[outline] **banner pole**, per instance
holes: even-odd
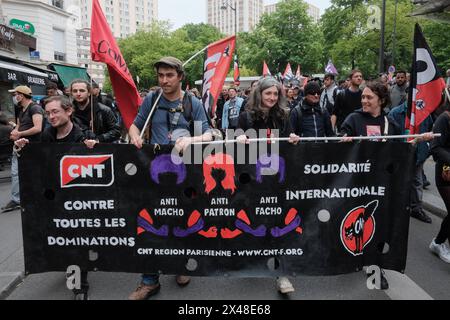
[[[94,126],[94,104],[93,97],[94,99],[93,92],[93,80],[91,76],[90,77],[90,88],[91,90],[90,95],[91,113],[91,128],[94,135],[95,135]]]
[[[349,137],[318,137],[300,138],[299,142],[316,142],[337,141],[341,141],[347,138],[351,138],[355,141],[372,140],[387,140],[402,139],[419,138],[423,136],[422,134],[418,134],[414,135],[403,135],[381,136],[371,136]],[[251,143],[254,142],[265,142],[269,141],[278,142],[289,141],[291,138],[259,138],[255,139],[251,139],[247,140]],[[205,142],[201,142],[193,143],[193,145],[207,145],[212,144],[212,145],[233,143],[237,143],[237,140],[223,140],[221,141]],[[441,134],[433,134],[433,138],[441,137]]]
[[[141,132],[140,137],[142,140],[144,133],[145,135],[145,130],[149,124],[151,118],[156,110],[156,106],[157,106],[161,98],[163,92],[162,89],[154,104],[147,118],[144,126]],[[207,46],[198,52],[186,61],[182,66],[184,67],[195,58],[205,51],[205,50],[209,47]]]

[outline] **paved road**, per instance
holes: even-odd
[[[194,278],[189,286],[180,289],[170,275],[161,277],[162,291],[151,299],[166,300],[172,299],[177,300],[274,300],[289,299],[293,300],[324,299],[352,300],[357,299],[377,300],[400,299],[450,299],[449,281],[450,266],[437,258],[427,249],[431,239],[437,234],[442,218],[432,214],[433,224],[426,224],[411,218],[407,267],[405,275],[390,271],[386,274],[390,284],[390,289],[386,291],[368,290],[366,286],[366,277],[362,272],[353,274],[331,277],[298,277],[292,280],[297,291],[286,298],[277,293],[274,279]],[[12,281],[20,279],[20,274],[24,269],[20,212],[0,214],[0,295],[3,288],[3,299],[8,294],[7,299],[16,300],[32,299],[69,300],[73,298],[71,292],[66,289],[64,274],[60,272],[28,276],[16,287]],[[139,274],[106,273],[98,272],[89,275],[91,287],[90,299],[95,300],[112,299],[116,300],[127,299],[129,293],[133,291],[139,280]],[[434,205],[444,211],[443,204],[439,204],[437,190],[433,187],[426,191],[426,199],[433,199]],[[10,184],[0,184],[0,202],[8,201]],[[432,174],[433,164],[430,160],[426,165],[426,171],[430,181],[434,180]],[[16,289],[5,291],[5,287],[12,286]]]

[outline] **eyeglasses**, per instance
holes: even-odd
[[[51,115],[56,115],[60,113],[62,111],[60,110],[51,110],[50,112],[46,111],[45,114],[46,117],[49,117]]]

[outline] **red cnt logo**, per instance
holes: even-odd
[[[101,155],[99,156],[66,156],[61,159],[60,166],[61,188],[82,187],[102,187],[111,186],[114,182],[114,174],[113,155]]]
[[[341,241],[347,251],[351,253],[354,256],[358,256],[363,254],[364,249],[370,242],[374,236],[376,223],[375,222],[374,214],[379,204],[378,200],[376,200],[371,202],[366,206],[357,207],[349,212],[344,219],[341,225],[340,234]]]

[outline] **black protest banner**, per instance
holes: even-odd
[[[298,146],[273,144],[265,154],[262,147],[256,154],[246,146],[234,150],[217,150],[198,164],[186,164],[170,154],[155,154],[149,145],[140,150],[130,145],[98,145],[92,152],[82,145],[32,144],[23,149],[20,159],[20,172],[25,263],[26,273],[37,273],[66,270],[68,266],[77,265],[83,269],[113,272],[161,272],[165,274],[255,276],[271,276],[283,274],[332,275],[355,272],[370,264],[401,271],[405,270],[409,219],[406,207],[414,164],[413,160],[414,148],[408,144],[394,142],[386,143],[365,142],[357,144],[303,144]],[[239,149],[244,149],[246,162],[241,160]],[[209,154],[207,146],[203,154]]]

